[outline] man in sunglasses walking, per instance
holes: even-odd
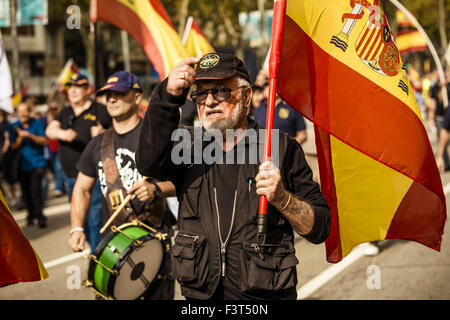
[[[146,180],[138,173],[135,164],[135,152],[142,123],[138,113],[143,91],[138,77],[127,71],[120,71],[109,76],[107,82],[97,92],[97,96],[106,95],[106,107],[113,120],[113,126],[90,141],[77,164],[79,171],[73,193],[74,202],[71,211],[71,237],[68,244],[74,252],[84,250],[85,237],[82,231],[83,222],[86,218],[92,186],[99,178],[102,194],[103,224],[107,221],[123,200],[131,192],[134,196],[126,205],[115,219],[112,224],[117,226],[131,221],[136,218],[140,221],[164,234],[171,234],[175,218],[167,207],[165,197],[174,195],[175,189],[172,183],[155,181],[150,178]],[[152,275],[152,261],[158,261],[158,250],[149,251],[144,248],[142,252],[154,252],[156,255],[137,255],[129,261],[124,250],[125,265],[135,264],[129,271],[132,277],[124,280],[131,288],[127,288],[122,284],[121,290],[136,290],[144,284],[145,289],[144,300],[173,299],[174,293],[174,281],[171,275],[171,260],[168,254],[163,255],[163,261],[154,279],[148,279],[145,283],[141,282],[143,278],[134,275],[141,273],[146,276]],[[170,238],[162,242],[164,248],[170,248]],[[104,246],[100,245],[95,254],[103,252]],[[128,269],[124,267],[120,272],[126,273]],[[125,293],[115,292],[118,296]]]
[[[278,167],[272,162],[252,161],[252,151],[264,143],[264,135],[256,134],[257,140],[251,134],[259,131],[258,125],[247,116],[252,96],[249,74],[243,62],[232,54],[211,53],[200,58],[188,58],[171,70],[168,77],[157,86],[150,100],[143,124],[136,156],[137,166],[141,174],[154,177],[159,180],[170,180],[175,184],[179,205],[178,231],[172,250],[174,277],[180,282],[182,294],[189,299],[295,299],[297,295],[297,261],[294,245],[294,231],[313,243],[321,243],[328,237],[330,226],[330,216],[328,204],[320,191],[319,185],[312,180],[312,172],[306,162],[301,146],[286,134],[279,132],[278,148],[273,148],[272,155],[278,153]],[[208,138],[195,139],[199,134],[194,128],[179,129],[179,107],[184,104],[191,86],[195,87],[190,94],[197,107],[202,129],[200,134]],[[257,235],[257,220],[260,195],[266,196],[269,204],[266,236],[261,242]],[[179,144],[183,144],[183,161],[174,158]],[[193,143],[176,137],[194,137]],[[213,155],[213,161],[204,155]]]
[[[88,78],[81,74],[73,74],[65,86],[69,106],[62,109],[55,119],[50,122],[46,129],[46,136],[59,142],[59,155],[69,199],[71,202],[73,188],[75,183],[78,171],[76,168],[76,164],[89,141],[95,136],[99,134],[112,125],[112,120],[104,106],[92,100],[93,89],[89,83]],[[90,206],[90,209],[84,230],[92,252],[95,249],[100,239],[100,235],[99,231],[102,226],[101,195],[99,182],[97,182],[93,189]]]

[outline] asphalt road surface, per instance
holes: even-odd
[[[365,300],[392,299],[450,299],[450,228],[447,222],[440,253],[415,242],[398,240],[386,240],[378,243],[380,253],[374,256],[367,256],[356,248],[349,257],[337,264],[326,263],[324,244],[314,245],[300,237],[296,239],[297,256],[300,262],[297,268],[299,281],[298,293],[299,299],[361,299]],[[69,216],[69,207],[65,197],[50,200],[45,211],[48,218],[48,229],[40,229],[35,226],[25,226],[24,211],[13,213],[23,231],[46,266],[49,277],[43,281],[17,284],[0,289],[0,299],[67,300],[94,300],[94,294],[80,283],[87,278],[88,260],[81,254],[75,254],[68,248]],[[450,172],[442,175],[444,186],[450,186]],[[183,299],[177,287],[176,299]],[[450,204],[447,199],[447,209]],[[445,190],[450,192],[450,187]]]

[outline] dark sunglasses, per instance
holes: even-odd
[[[229,100],[231,96],[231,92],[236,90],[239,89],[247,87],[248,86],[241,86],[234,89],[232,89],[225,87],[221,88],[203,89],[197,90],[192,92],[190,96],[191,96],[192,101],[197,104],[202,104],[206,102],[207,96],[211,93],[216,101],[221,102],[223,102]]]

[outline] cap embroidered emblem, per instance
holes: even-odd
[[[219,63],[220,57],[216,54],[213,53],[206,55],[200,62],[199,64],[200,68],[204,69],[208,69],[213,67],[215,66]]]
[[[100,91],[102,91],[114,86],[113,84],[108,84],[106,85],[99,90]]]
[[[118,81],[118,77],[112,77],[108,79],[107,83],[117,82]]]

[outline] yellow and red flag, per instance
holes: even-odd
[[[183,59],[188,57],[180,38],[173,26],[171,21],[167,13],[159,0],[136,0],[132,1],[124,0],[95,0],[91,2],[91,21],[95,22],[99,19],[114,25],[126,31],[140,44],[159,75],[160,79],[164,79],[175,65]]]
[[[191,15],[187,20],[185,31],[182,39],[182,43],[184,44],[186,51],[189,56],[202,56],[206,54],[211,52],[215,52],[215,50],[204,35]]]
[[[80,71],[79,67],[76,65],[72,58],[69,58],[58,76],[56,85],[58,91],[63,92],[65,84],[67,83],[72,75],[75,74],[79,73]]]
[[[277,0],[274,6],[274,20],[276,8],[282,3],[286,4],[281,52],[273,52],[279,55],[278,92],[284,100],[314,123],[322,192],[326,197],[331,208],[332,224],[330,234],[326,242],[327,261],[338,262],[360,243],[386,239],[405,239],[415,241],[439,251],[446,217],[445,198],[440,177],[426,131],[397,47],[383,9],[377,0]]]
[[[26,86],[16,94],[12,97],[12,104],[14,109],[18,106],[20,102],[22,102],[23,99],[25,95],[29,88],[28,84],[27,86]]]
[[[399,10],[396,11],[396,16],[398,27],[395,39],[396,44],[399,51],[401,55],[411,52],[425,51],[427,48],[427,44],[425,39],[422,35],[414,26],[404,14]]]
[[[20,282],[38,281],[43,280],[48,277],[47,272],[40,259],[25,236],[20,228],[15,221],[9,209],[1,192],[0,193],[0,287]]]

